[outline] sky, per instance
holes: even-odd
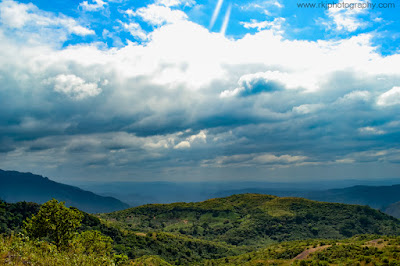
[[[256,0],[243,1],[223,0],[86,0],[22,1],[4,0],[0,2],[0,168],[40,174],[58,181],[245,181],[249,180],[294,182],[315,180],[400,178],[400,4],[398,0],[378,1]]]

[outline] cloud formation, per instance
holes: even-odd
[[[87,97],[91,97],[96,96],[101,93],[101,88],[98,88],[97,83],[88,83],[81,78],[74,75],[68,75],[60,74],[55,77],[52,81],[48,81],[54,83],[54,90],[58,92],[62,93],[74,99],[79,100],[83,99]]]
[[[372,40],[374,33],[363,33],[343,38],[303,40],[285,38],[282,31],[271,24],[241,24],[249,29],[256,28],[256,32],[236,38],[212,32],[205,26],[191,20],[188,14],[177,7],[195,5],[192,1],[161,1],[133,9],[128,7],[117,11],[122,14],[115,28],[100,32],[116,34],[120,31],[136,40],[112,48],[97,40],[87,43],[63,43],[74,35],[81,37],[96,35],[89,25],[65,15],[42,11],[32,4],[23,4],[13,1],[3,1],[0,5],[1,24],[0,41],[0,168],[32,171],[52,176],[106,179],[113,175],[117,180],[146,179],[168,179],[185,180],[189,177],[215,179],[241,179],[245,172],[251,179],[310,177],[347,173],[353,177],[359,177],[366,173],[360,169],[384,169],[386,178],[399,170],[398,141],[400,129],[399,116],[400,95],[399,54],[381,55]],[[47,33],[48,38],[38,38],[36,32]],[[97,1],[86,5],[99,5],[105,2]]]

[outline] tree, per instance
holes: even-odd
[[[24,223],[26,232],[27,232],[28,236],[35,238],[47,238],[55,244],[59,248],[67,247],[68,243],[74,236],[76,228],[80,226],[83,216],[79,211],[66,207],[64,202],[59,202],[55,199],[52,199],[41,206],[38,213]]]
[[[92,230],[90,231],[85,231],[76,236],[73,241],[73,244],[76,249],[80,249],[82,253],[89,254],[98,254],[103,255],[112,253],[112,246],[113,240],[108,236],[103,235],[102,233],[96,230]]]

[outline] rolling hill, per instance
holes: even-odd
[[[341,240],[321,240],[293,241],[276,244],[256,251],[235,256],[223,258],[215,260],[207,260],[203,261],[203,265],[211,266],[214,265],[238,265],[242,266],[273,265],[371,265],[399,265],[400,237],[390,237],[375,235],[362,235]]]
[[[248,188],[233,190],[224,190],[214,194],[218,197],[245,193],[253,193],[266,194],[284,197],[300,197],[318,201],[350,204],[367,205],[373,208],[381,210],[390,215],[394,215],[393,211],[395,207],[388,208],[388,206],[400,201],[400,185],[380,186],[374,186],[358,185],[350,187],[333,189],[308,191],[304,190],[301,191],[288,188],[282,189],[254,188]],[[400,217],[398,214],[393,216]]]
[[[300,198],[282,198],[274,196],[257,194],[242,194],[221,198],[211,199],[206,201],[193,203],[154,204],[146,205],[101,215],[102,218],[109,220],[128,230],[141,232],[160,231],[189,236],[205,240],[223,242],[233,245],[264,246],[271,243],[292,240],[319,238],[332,239],[350,237],[357,234],[400,234],[400,221],[381,212],[365,206],[318,202]]]
[[[29,173],[23,173],[15,171],[6,171],[0,170],[0,199],[4,200],[11,203],[13,202],[26,201],[30,202],[43,203],[54,198],[61,201],[65,201],[67,206],[73,206],[90,213],[108,212],[125,209],[130,206],[114,198],[101,196],[88,191],[83,190],[77,187],[72,186],[59,183],[42,176]]]

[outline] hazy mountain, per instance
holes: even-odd
[[[347,188],[337,189],[332,189],[324,191],[315,191],[301,195],[307,198],[320,201],[335,202],[353,204],[367,205],[371,207],[383,210],[387,206],[396,202],[400,201],[400,185],[393,185],[389,186],[355,186]]]
[[[384,212],[395,217],[400,219],[400,201],[395,203],[394,203],[390,205],[386,208],[385,208]]]
[[[317,196],[319,191],[323,191],[334,189],[346,188],[357,185],[372,186],[388,186],[400,183],[400,179],[370,180],[323,180],[319,182],[294,182],[290,183],[278,182],[247,181],[211,182],[82,182],[76,182],[71,184],[87,190],[92,191],[100,195],[111,196],[116,198],[133,206],[137,206],[152,203],[194,202],[206,200],[210,198],[223,197],[235,194],[250,193],[257,193],[274,195],[279,196],[296,196],[300,197]],[[308,192],[316,192],[311,195]],[[324,192],[319,193],[323,195]]]
[[[301,197],[313,200],[328,202],[332,202],[350,204],[367,205],[373,208],[382,210],[391,215],[394,212],[386,211],[388,206],[396,202],[400,201],[400,185],[382,186],[359,186],[315,191],[306,191],[278,189],[256,188],[248,188],[233,190],[227,190],[221,191],[215,194],[217,196],[225,196],[242,193],[257,193],[274,195],[279,196],[290,196]],[[393,206],[391,210],[396,209]]]
[[[0,170],[0,198],[8,202],[13,202],[26,201],[39,203],[43,203],[53,198],[61,201],[65,201],[67,206],[73,206],[90,213],[107,212],[124,209],[130,206],[114,198],[101,196],[88,191],[83,190],[77,187],[63,184],[52,181],[45,177],[28,173],[23,173],[15,171],[6,171]]]

